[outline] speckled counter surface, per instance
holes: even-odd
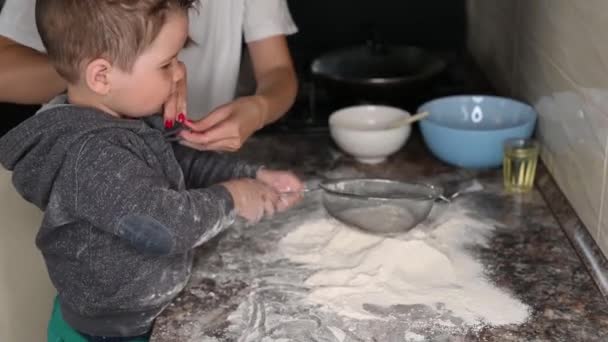
[[[368,176],[397,179],[434,181],[445,187],[447,192],[454,191],[460,182],[476,178],[484,187],[483,191],[462,196],[466,205],[480,216],[500,222],[486,247],[475,248],[473,254],[485,265],[487,278],[531,307],[532,313],[528,322],[515,326],[489,327],[474,331],[451,334],[426,332],[426,341],[608,341],[608,305],[587,269],[565,234],[570,228],[573,236],[585,236],[575,229],[582,229],[572,211],[565,208],[563,197],[543,168],[539,172],[538,188],[530,194],[515,196],[503,192],[500,170],[477,173],[454,169],[435,160],[426,150],[419,140],[414,138],[402,151],[383,164],[376,166],[361,165],[336,151],[326,135],[302,136],[265,136],[253,138],[241,153],[246,157],[274,167],[292,169],[306,179],[344,175],[345,170]],[[152,341],[275,341],[404,341],[404,334],[398,325],[375,326],[368,322],[351,327],[341,340],[327,333],[327,318],[317,315],[314,309],[298,304],[306,289],[302,284],[308,274],[285,260],[269,260],[264,256],[277,248],[278,241],[291,229],[294,221],[306,216],[325,215],[317,195],[310,195],[297,209],[253,227],[237,226],[198,250],[190,284],[180,296],[156,321]],[[249,311],[249,321],[231,325],[228,319],[244,302]],[[576,248],[580,254],[594,254],[593,250]],[[601,281],[603,268],[598,267],[595,277]],[[268,283],[274,277],[291,281]],[[562,207],[549,207],[548,203],[559,203]]]

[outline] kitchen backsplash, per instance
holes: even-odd
[[[573,1],[569,0],[467,0],[468,28],[468,44],[474,56],[498,89],[504,93],[532,104],[539,111],[538,137],[542,144],[542,158],[588,229],[608,257],[608,38],[608,1],[602,0]]]

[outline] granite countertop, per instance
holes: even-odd
[[[365,176],[407,180],[431,180],[444,186],[448,192],[461,181],[474,178],[484,186],[484,191],[466,195],[466,204],[479,215],[502,224],[491,236],[488,245],[474,249],[475,256],[484,265],[487,278],[497,286],[508,291],[531,308],[531,318],[522,325],[488,327],[478,330],[451,334],[427,332],[425,341],[608,341],[608,305],[585,265],[568,237],[572,235],[562,222],[578,222],[570,209],[556,209],[550,205],[566,203],[543,167],[539,171],[537,188],[529,194],[516,196],[503,192],[501,171],[472,172],[456,169],[439,162],[431,156],[418,138],[414,137],[403,150],[379,166],[361,165],[336,150],[327,135],[262,136],[253,138],[240,153],[246,158],[265,163],[271,167],[291,169],[306,179],[339,175],[350,172]],[[401,324],[379,326],[369,322],[350,325],[341,339],[327,333],[328,318],[320,315],[312,308],[298,305],[298,300],[307,290],[297,282],[303,283],[307,274],[285,260],[269,259],[264,257],[276,249],[278,241],[292,228],[294,222],[303,217],[324,214],[319,197],[308,196],[298,208],[252,227],[236,226],[197,251],[192,279],[187,288],[156,321],[152,341],[319,341],[405,341]],[[234,325],[229,318],[238,310],[246,310],[248,321]],[[268,279],[290,279],[290,282],[273,282]]]

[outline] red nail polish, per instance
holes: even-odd
[[[184,123],[186,121],[186,117],[184,113],[179,113],[177,117],[177,121],[180,123]]]
[[[174,124],[173,121],[169,120],[166,120],[165,123],[165,128],[170,129],[172,128]]]

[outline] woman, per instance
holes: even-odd
[[[280,118],[293,103],[297,90],[297,81],[285,36],[297,32],[285,0],[202,0],[198,9],[190,13],[190,33],[193,43],[179,55],[188,73],[188,81],[182,84],[169,102],[165,104],[165,118],[167,126],[172,126],[175,121],[184,122],[192,130],[183,132],[184,143],[198,149],[233,151],[241,147],[244,141],[258,129]],[[36,28],[34,14],[35,0],[6,0],[0,16],[0,101],[27,104],[45,103],[65,90],[65,83],[48,62]],[[241,59],[243,36],[251,59],[257,87],[255,95],[234,99]],[[195,122],[185,118],[203,119]]]

